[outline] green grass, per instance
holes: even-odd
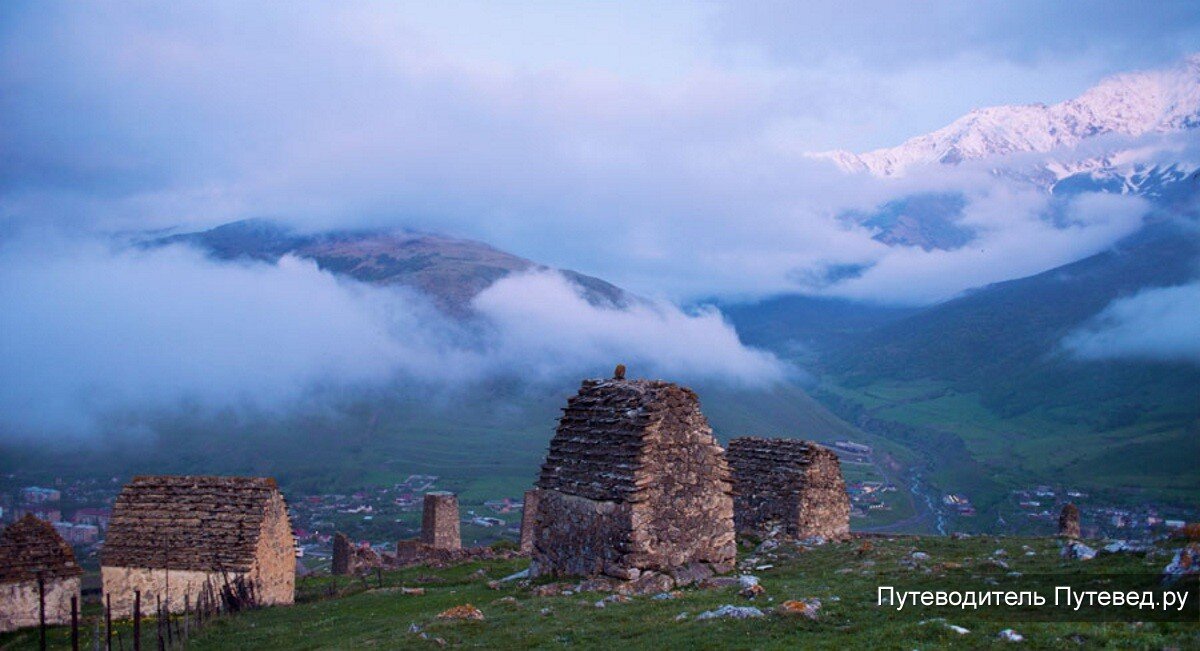
[[[451,648],[718,649],[924,649],[951,645],[970,648],[1013,648],[996,637],[1001,628],[1014,628],[1027,638],[1021,648],[1078,648],[1080,639],[1089,647],[1130,648],[1196,648],[1200,643],[1200,624],[1042,623],[996,619],[981,611],[955,611],[944,620],[972,631],[961,637],[921,608],[901,610],[874,605],[879,584],[917,588],[960,587],[987,589],[984,577],[999,571],[986,559],[996,548],[1004,548],[1013,571],[1078,576],[1080,572],[1110,573],[1157,572],[1167,561],[1166,556],[1104,555],[1086,563],[1060,560],[1054,540],[980,537],[960,540],[944,538],[873,539],[865,552],[859,540],[801,552],[786,544],[772,569],[756,571],[768,593],[752,602],[738,596],[733,588],[706,590],[686,589],[673,601],[636,597],[627,603],[611,603],[601,610],[593,605],[606,595],[594,593],[539,598],[528,588],[509,583],[501,590],[488,589],[486,582],[525,567],[526,559],[473,563],[445,569],[415,568],[385,574],[382,590],[345,577],[337,580],[337,597],[327,596],[332,577],[314,577],[300,581],[297,605],[264,609],[222,619],[192,638],[189,649],[292,649],[437,648],[437,643],[408,631],[411,624]],[[770,614],[763,619],[694,621],[695,615],[723,604],[754,605],[767,612],[785,599],[821,598],[820,616],[814,621]],[[487,618],[481,622],[438,621],[438,612],[467,602],[480,608]],[[36,649],[35,630],[0,636],[1,649]],[[929,574],[901,563],[916,549],[930,554]],[[51,648],[66,649],[66,629],[56,627],[50,634]],[[425,595],[401,595],[398,586],[424,587]],[[1021,545],[1028,545],[1037,555],[1025,556]]]
[[[961,442],[962,458],[951,457],[944,442],[901,441],[921,456],[934,462],[927,479],[944,491],[965,492],[983,508],[999,503],[1010,490],[1045,483],[1073,486],[1118,502],[1166,501],[1193,505],[1200,492],[1200,477],[1191,466],[1200,454],[1200,437],[1180,428],[1172,415],[1156,418],[1153,412],[1126,426],[1099,429],[1070,410],[1037,409],[1006,417],[988,408],[978,394],[954,391],[949,383],[930,381],[877,380],[869,383],[858,383],[827,377],[820,390],[857,406],[876,418],[939,433]]]

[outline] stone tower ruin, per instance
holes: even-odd
[[[1072,503],[1066,503],[1061,511],[1058,523],[1058,535],[1065,538],[1076,539],[1081,537],[1080,510]]]
[[[577,395],[568,401],[537,481],[536,511],[532,513],[532,575],[605,575],[629,581],[655,573],[673,576],[678,584],[712,573],[732,570],[736,552],[730,478],[723,451],[716,442],[694,392],[666,381],[612,379],[584,381]]]
[[[426,493],[424,497],[421,542],[434,549],[453,550],[461,549],[461,543],[458,500],[453,493],[440,491]]]
[[[796,439],[768,439],[753,437],[743,437],[730,440],[727,456],[732,470],[734,490],[734,517],[738,533],[762,535],[779,526],[786,535],[798,538],[820,537],[831,540],[846,538],[849,534],[850,503],[838,458],[834,452],[815,443]]]

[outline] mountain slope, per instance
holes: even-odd
[[[1106,79],[1076,98],[1052,105],[1039,104],[989,107],[975,110],[943,128],[911,139],[898,146],[859,154],[843,151],[826,152],[813,155],[829,159],[847,172],[866,172],[880,176],[899,176],[916,166],[936,163],[953,164],[996,156],[1024,153],[1045,153],[1056,149],[1075,146],[1089,139],[1108,134],[1136,137],[1147,134],[1186,130],[1200,126],[1200,53],[1166,69],[1117,75]],[[1060,164],[1060,175],[1071,167]]]
[[[468,313],[471,299],[496,281],[511,274],[549,268],[476,241],[411,231],[374,230],[338,231],[303,235],[283,225],[265,220],[246,220],[223,225],[203,232],[179,234],[152,240],[147,244],[154,246],[182,243],[199,247],[215,257],[229,260],[244,258],[273,262],[287,254],[315,261],[322,269],[373,284],[407,286],[422,292],[448,313],[462,316]],[[621,307],[633,298],[625,291],[603,280],[568,270],[561,270],[562,274],[582,291],[592,304]]]

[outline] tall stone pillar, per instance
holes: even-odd
[[[524,496],[520,538],[520,553],[529,555],[533,550],[534,538],[536,527],[536,517],[540,499],[540,491],[535,488],[525,492]]]
[[[1058,530],[1058,536],[1075,539],[1080,537],[1081,533],[1080,522],[1080,511],[1073,503],[1067,503],[1063,508],[1059,517]]]
[[[346,535],[340,532],[336,532],[333,541],[333,553],[331,573],[335,575],[348,575],[354,573],[355,569],[353,546]]]
[[[456,496],[449,492],[440,491],[426,493],[424,497],[424,504],[421,542],[436,549],[456,550],[461,549],[461,543],[458,502]]]

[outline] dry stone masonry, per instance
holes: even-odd
[[[659,580],[683,584],[732,569],[736,552],[730,477],[723,451],[714,438],[694,392],[666,381],[612,379],[584,381],[577,395],[568,400],[536,485],[539,495],[526,517],[532,518],[532,575],[606,575],[624,580]]]
[[[82,569],[76,562],[74,552],[49,523],[28,514],[0,532],[0,633],[39,625],[40,598],[44,598],[46,623],[56,625],[69,624],[71,617],[71,597],[79,598]],[[42,597],[39,596],[39,576],[42,582]]]
[[[184,609],[184,595],[190,595],[192,604],[207,583],[217,590],[240,578],[251,585],[259,605],[290,604],[294,601],[295,569],[294,540],[284,500],[272,478],[197,476],[138,476],[125,486],[115,504],[101,558],[103,591],[111,597],[115,616],[127,617],[131,614],[134,590],[142,591],[142,604],[155,603],[159,596],[173,612]]]
[[[1067,503],[1061,511],[1058,523],[1058,535],[1062,537],[1074,539],[1080,538],[1081,534],[1080,523],[1080,510],[1072,503]]]
[[[739,533],[762,535],[780,526],[786,535],[798,538],[820,537],[829,540],[845,539],[849,534],[850,503],[837,454],[813,442],[794,439],[768,439],[753,437],[731,439],[727,454],[733,477],[736,528]]]
[[[424,497],[421,542],[435,549],[456,550],[461,548],[459,513],[457,497],[453,493],[441,491],[426,493]]]
[[[520,553],[527,555],[532,553],[535,531],[536,515],[540,501],[540,492],[536,489],[532,489],[525,492],[524,496],[520,536]]]

